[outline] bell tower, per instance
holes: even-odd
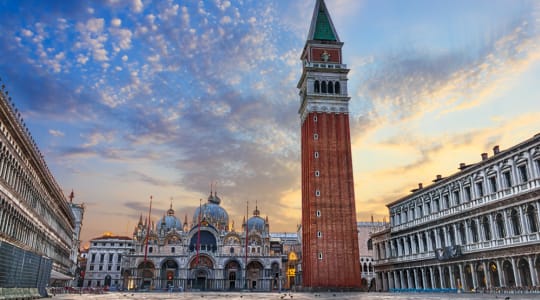
[[[301,102],[299,110],[301,125],[302,205],[302,280],[305,287],[313,289],[358,289],[361,284],[358,239],[357,230],[348,107],[349,97],[347,89],[347,75],[349,70],[342,60],[342,45],[324,1],[317,0],[315,6],[307,39],[301,56],[303,71],[297,86]]]

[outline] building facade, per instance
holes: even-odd
[[[347,89],[347,75],[349,70],[342,60],[342,43],[339,38],[323,0],[317,0],[313,14],[307,40],[301,56],[303,71],[297,86],[301,102],[299,110],[301,123],[302,205],[302,285],[308,289],[356,289],[360,287],[360,265],[357,260],[359,256],[357,231],[348,107],[349,97]]]
[[[371,234],[387,227],[389,223],[385,222],[372,222],[357,222],[358,240],[360,256],[361,276],[361,289],[364,291],[375,291],[376,284],[374,268],[373,245],[371,238]]]
[[[73,203],[73,200],[75,196],[73,190],[69,196],[69,204],[71,208],[74,218],[74,223],[75,225],[73,234],[71,254],[71,259],[73,263],[71,274],[73,274],[73,280],[70,286],[79,286],[79,282],[81,281],[81,271],[84,271],[79,263],[81,242],[80,237],[85,208],[84,204]]]
[[[539,287],[540,263],[540,133],[533,137],[502,152],[497,145],[491,157],[483,152],[481,161],[471,165],[460,164],[459,172],[445,178],[439,175],[429,187],[423,187],[421,183],[411,194],[387,205],[390,216],[390,227],[371,235],[374,248],[377,289],[385,291],[432,290],[445,290],[484,291],[517,289],[522,291]]]
[[[14,106],[3,84],[0,93],[0,286],[5,294],[19,294],[38,293],[43,296],[47,295],[45,288],[51,279],[68,281],[72,279],[74,262],[71,258],[75,225],[73,213],[65,196],[47,166],[44,159],[23,120],[20,114]]]
[[[186,215],[183,223],[176,217],[172,205],[164,216],[154,224],[141,216],[133,235],[134,251],[128,254],[123,261],[123,286],[127,289],[160,290],[168,289],[189,290],[238,290],[247,289],[257,291],[278,290],[285,287],[285,276],[283,269],[283,263],[288,254],[287,246],[291,239],[278,235],[273,237],[270,233],[268,217],[262,218],[257,206],[251,217],[243,220],[241,229],[237,231],[234,226],[234,222],[230,223],[228,213],[220,206],[221,200],[216,193],[211,193],[206,203],[197,208],[190,223]]]
[[[121,288],[123,284],[123,280],[121,276],[122,266],[122,259],[134,249],[134,243],[131,237],[120,236],[116,236],[110,233],[106,233],[102,236],[91,240],[86,256],[86,266],[84,274],[84,287],[103,288],[110,288],[112,289]]]

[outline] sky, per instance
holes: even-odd
[[[148,1],[144,0],[58,1],[0,1],[0,76],[66,198],[73,189],[76,202],[86,205],[82,233],[83,244],[107,231],[130,237],[141,214],[146,218],[152,196],[152,220],[159,220],[171,204],[178,219],[190,221],[200,199],[206,201],[212,185],[238,230],[249,205],[250,215],[256,204],[263,217],[268,215],[271,232],[295,232],[301,219],[299,94],[296,85],[302,73],[300,55],[306,41],[315,1],[269,0]],[[540,2],[532,0],[401,1],[325,0],[343,47],[343,61],[349,68],[350,115],[357,221],[388,221],[387,204],[409,194],[421,182],[427,187],[438,174],[448,176],[457,172],[459,163],[476,163],[497,144],[504,150],[540,132]]]

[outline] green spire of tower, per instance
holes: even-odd
[[[332,26],[327,15],[325,5],[322,1],[317,14],[314,34],[313,39],[318,40],[322,40],[337,41],[337,40],[332,29]]]
[[[310,28],[308,35],[308,41],[310,40],[332,42],[336,42],[340,43],[339,37],[335,29],[332,19],[324,2],[324,0],[317,0],[313,13]]]

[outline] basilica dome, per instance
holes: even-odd
[[[217,193],[211,194],[208,198],[208,202],[197,208],[193,216],[193,225],[198,224],[200,214],[200,222],[204,221],[211,225],[220,230],[226,230],[229,223],[229,219],[228,214],[225,209],[220,206],[221,199],[217,195]]]
[[[264,232],[266,222],[265,221],[261,216],[260,218],[260,212],[257,207],[256,207],[251,218],[248,219],[247,223],[248,227],[248,231],[250,231],[254,229],[259,232]]]
[[[173,229],[180,230],[182,230],[182,223],[176,218],[174,214],[174,210],[172,208],[172,204],[171,202],[171,206],[166,215],[157,222],[157,226],[156,229],[159,230],[163,229],[167,232]]]

